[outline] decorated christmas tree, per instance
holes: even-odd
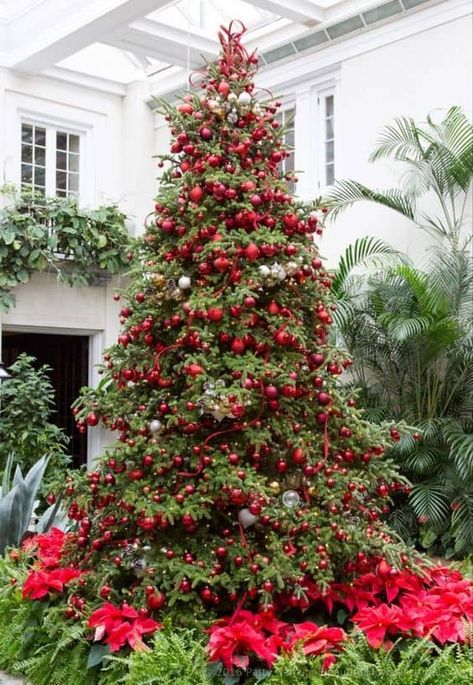
[[[288,154],[278,119],[279,102],[266,101],[253,84],[258,59],[241,45],[241,34],[231,28],[220,33],[221,55],[200,77],[198,91],[187,95],[177,107],[165,107],[172,134],[171,154],[162,157],[163,175],[153,217],[136,249],[132,284],[122,296],[122,331],[117,344],[106,352],[101,390],[85,392],[76,411],[81,426],[101,424],[118,433],[118,439],[93,471],[68,483],[69,517],[77,522],[77,534],[69,536],[62,564],[83,572],[68,601],[71,618],[87,603],[94,609],[104,603],[130,606],[155,619],[171,611],[185,618],[230,614],[238,607],[283,612],[307,607],[329,584],[381,566],[382,573],[410,564],[407,555],[382,522],[391,489],[401,487],[383,456],[385,443],[396,434],[364,422],[353,395],[347,395],[339,376],[350,363],[343,351],[330,344],[329,329],[334,308],[330,279],[313,240],[321,231],[315,210],[290,196],[281,163]]]

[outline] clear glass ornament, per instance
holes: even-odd
[[[299,504],[301,500],[301,498],[298,492],[294,490],[288,490],[283,493],[282,497],[282,501],[283,505],[287,508],[293,508]]]

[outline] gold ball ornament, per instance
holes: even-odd
[[[277,481],[273,481],[269,483],[269,487],[271,491],[275,494],[279,494],[281,487],[280,483]]]

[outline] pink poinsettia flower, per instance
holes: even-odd
[[[72,580],[79,577],[82,573],[78,570],[69,568],[61,568],[50,571],[31,571],[23,585],[22,594],[23,598],[28,598],[33,600],[38,599],[42,599],[47,596],[50,592],[55,592],[59,593],[63,592],[65,586]]]
[[[211,636],[207,648],[210,661],[222,661],[225,667],[232,670],[234,666],[246,669],[249,664],[249,654],[254,654],[268,665],[272,666],[276,658],[275,644],[268,641],[262,631],[256,630],[248,621],[241,621],[225,626],[215,626],[210,629]]]

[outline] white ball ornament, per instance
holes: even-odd
[[[287,508],[293,508],[299,505],[301,499],[299,493],[294,490],[288,490],[283,493],[282,497],[282,501],[283,505]]]
[[[237,100],[237,96],[235,93],[231,92],[227,95],[227,101],[230,102],[236,102]]]
[[[238,516],[239,521],[243,528],[248,528],[255,524],[259,517],[253,514],[252,514],[248,508],[244,508],[239,511]]]
[[[262,265],[259,267],[259,271],[260,275],[264,278],[266,278],[270,275],[271,271],[270,268],[266,265]]]
[[[214,99],[210,99],[207,103],[208,107],[211,111],[215,110],[219,105],[218,101]]]
[[[251,96],[248,92],[244,91],[238,96],[238,101],[240,105],[246,106],[250,104],[251,100]]]
[[[149,429],[152,434],[156,433],[160,431],[162,427],[162,422],[157,419],[153,419],[149,424]]]
[[[178,283],[179,288],[183,290],[189,289],[191,286],[191,281],[190,277],[184,275],[179,278]]]

